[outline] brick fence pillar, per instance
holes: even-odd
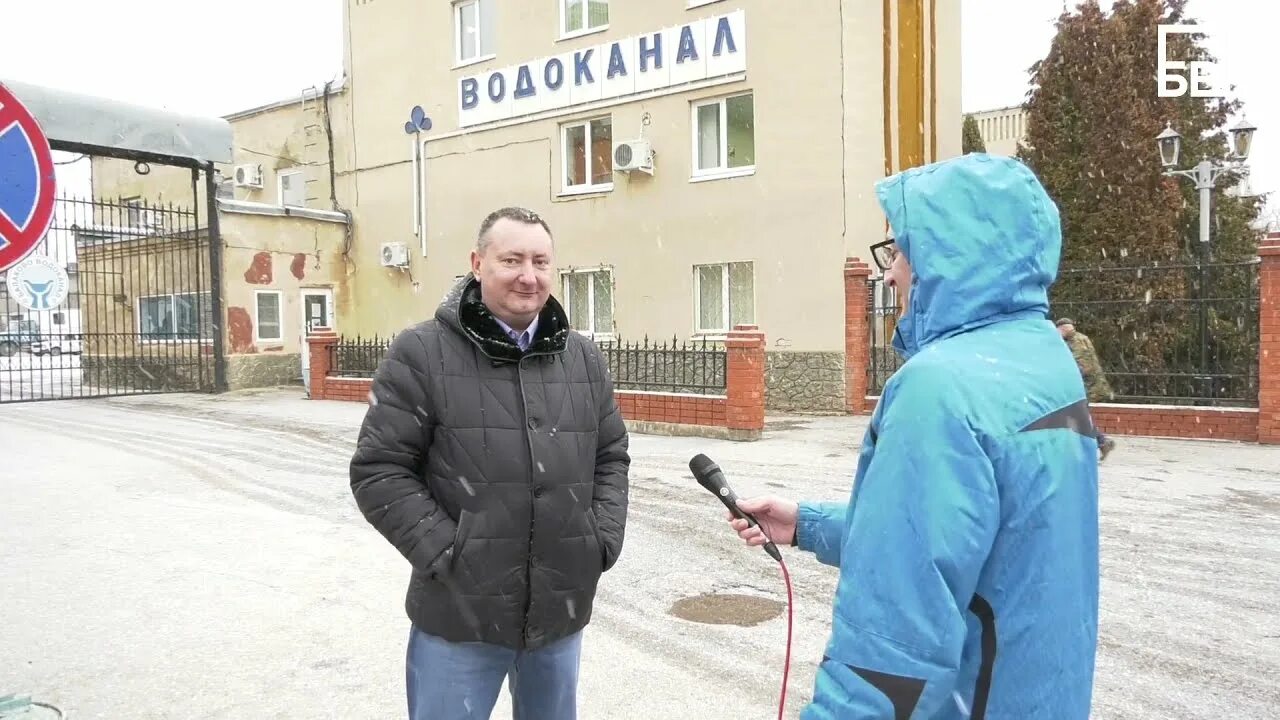
[[[867,412],[866,402],[870,346],[870,328],[868,320],[871,268],[856,257],[848,257],[844,266],[844,303],[845,367],[844,371],[846,412],[852,414],[863,414]]]
[[[726,338],[726,425],[736,439],[753,440],[760,438],[764,427],[765,409],[765,335],[754,325],[736,325]]]
[[[1259,313],[1260,333],[1259,356],[1259,399],[1258,438],[1260,443],[1280,444],[1280,234],[1272,233],[1264,240],[1259,249],[1261,264],[1259,270],[1259,290],[1260,296]]]
[[[326,382],[331,368],[332,348],[337,344],[339,339],[337,335],[330,327],[314,327],[307,337],[309,357],[309,378],[310,382],[309,395],[310,399],[327,399]]]

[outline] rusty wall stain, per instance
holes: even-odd
[[[253,325],[249,314],[245,308],[232,306],[228,308],[227,312],[230,347],[230,354],[255,353],[256,349],[253,344]]]
[[[245,281],[250,284],[266,285],[272,283],[272,262],[271,253],[267,252],[259,252],[254,255],[254,259],[244,275]]]
[[[290,266],[290,270],[292,274],[296,279],[300,280],[304,279],[305,271],[306,254],[302,253],[295,253]]]

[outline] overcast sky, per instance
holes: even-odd
[[[0,1],[0,25],[8,31],[0,45],[0,76],[185,112],[220,115],[289,97],[340,76],[342,53],[342,0],[119,0],[42,0],[38,2]],[[1064,0],[962,0],[963,108],[968,111],[1019,104],[1027,91],[1027,68],[1046,53]],[[1280,25],[1280,5],[1262,0],[1189,0],[1190,13],[1219,32],[1210,39],[1210,49],[1221,59],[1246,106],[1247,118],[1260,128],[1253,154],[1253,188],[1261,193],[1280,189],[1280,97],[1269,74],[1275,66],[1274,29]],[[75,182],[69,172],[63,185]]]

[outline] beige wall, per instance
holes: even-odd
[[[867,258],[867,246],[884,235],[871,184],[886,173],[886,147],[894,147],[900,127],[886,120],[884,98],[896,105],[897,92],[886,93],[886,64],[900,52],[892,28],[886,47],[886,4],[848,1],[804,8],[765,0],[718,2],[687,10],[685,0],[611,4],[609,30],[559,42],[557,3],[497,3],[496,59],[454,70],[451,4],[385,0],[366,4],[347,3],[350,44],[347,48],[350,110],[348,121],[335,128],[340,202],[354,210],[355,245],[348,296],[337,301],[344,332],[390,333],[429,315],[455,276],[467,270],[466,257],[481,217],[498,206],[518,203],[542,212],[554,229],[560,266],[613,267],[615,324],[624,336],[688,337],[694,330],[694,264],[747,261],[755,263],[755,316],[773,347],[834,352],[843,349],[842,264],[847,253]],[[724,84],[507,124],[458,129],[458,79],[665,28],[742,9],[746,13],[746,77]],[[655,175],[615,173],[613,191],[591,196],[561,197],[561,124],[611,114],[615,141],[637,138],[646,113],[651,123],[643,130],[657,152]],[[692,182],[692,101],[746,91],[754,93],[756,171],[750,176]],[[931,36],[926,10],[921,44],[935,52],[936,79],[916,78],[929,121],[926,160],[960,153],[958,9],[936,10],[938,29]],[[426,145],[427,254],[413,233],[411,143],[399,129],[415,104],[423,105],[434,124]],[[412,259],[408,269],[387,269],[378,264],[381,242],[406,242]],[[413,72],[405,71],[404,57],[414,57]]]
[[[325,123],[324,97],[320,89],[310,91],[292,100],[227,116],[233,130],[233,163],[214,166],[224,179],[232,179],[238,165],[256,165],[262,168],[262,188],[233,187],[234,199],[276,205],[279,200],[279,173],[296,168],[304,172],[307,208],[331,209],[328,140]],[[92,161],[93,192],[96,197],[107,199],[140,197],[149,203],[178,205],[185,208],[193,207],[193,198],[202,216],[206,210],[203,175],[199,179],[193,197],[191,171],[183,168],[152,164],[148,175],[137,174],[134,161],[95,157]],[[331,120],[348,116],[345,91],[331,90],[329,108]]]
[[[212,321],[208,312],[211,283],[207,239],[202,230],[198,235],[133,237],[118,234],[99,244],[81,246],[77,252],[80,289],[80,320],[87,355],[133,356],[162,355],[169,351],[154,348],[192,343],[210,344],[212,340]],[[198,305],[203,311],[199,324],[199,337],[144,337],[143,333],[181,333],[180,327],[143,327],[141,298],[162,298],[174,310],[172,296],[180,296],[187,308]],[[192,303],[191,295],[200,298]]]
[[[298,354],[301,348],[302,322],[301,292],[303,288],[329,288],[340,296],[345,276],[343,250],[346,226],[339,223],[292,217],[263,216],[224,211],[219,217],[223,243],[224,291],[223,302],[227,332],[225,348],[228,356],[242,354]],[[260,290],[280,292],[282,328],[280,340],[258,340],[257,294]]]

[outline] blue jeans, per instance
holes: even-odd
[[[582,633],[578,633],[533,651],[521,651],[483,643],[452,643],[412,627],[408,645],[406,671],[409,720],[489,720],[504,679],[509,678],[514,720],[575,720],[577,690]]]

